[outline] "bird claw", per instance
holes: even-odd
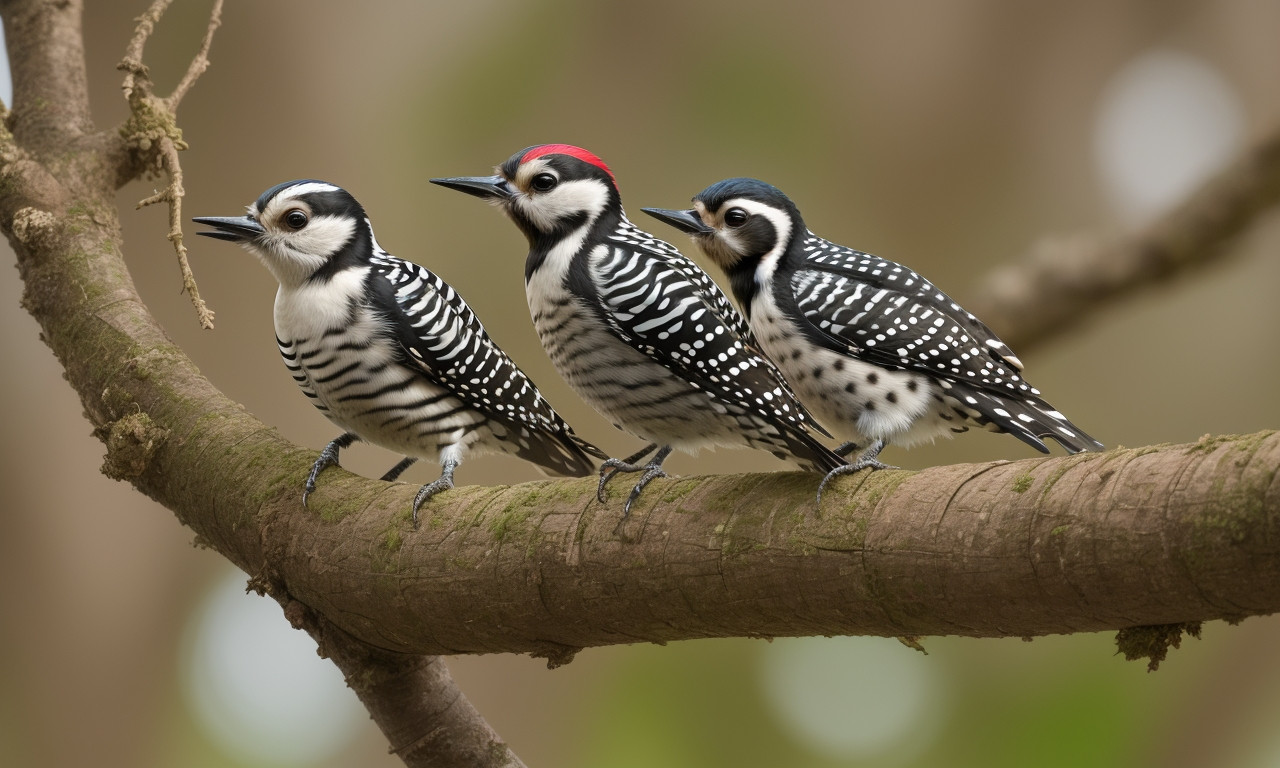
[[[601,464],[599,471],[599,481],[597,489],[597,500],[602,504],[607,501],[604,492],[606,485],[620,472],[637,472],[645,469],[650,465],[638,465],[639,461],[651,452],[659,447],[655,444],[651,443],[636,453],[623,459],[610,458]],[[654,461],[660,465],[666,454],[662,454],[662,458],[655,456]]]
[[[649,462],[643,465],[635,463],[657,446],[651,445],[642,451],[625,459],[609,459],[602,464],[600,470],[600,480],[597,490],[597,498],[601,503],[605,503],[604,489],[607,483],[619,473],[627,473],[642,472],[641,476],[631,491],[625,504],[622,517],[614,530],[615,535],[629,517],[632,506],[643,490],[653,480],[660,477],[669,477],[662,468],[662,464],[672,451],[671,446],[664,446],[655,454]]]
[[[632,472],[641,471],[644,467],[631,464],[619,459],[609,459],[602,463],[599,472],[599,479],[596,497],[601,504],[606,502],[605,492],[606,485],[620,472]]]
[[[660,477],[665,478],[669,477],[661,467],[660,465],[651,463],[642,467],[644,473],[633,488],[624,507],[624,512],[622,518],[623,522],[628,518],[632,505],[640,495],[644,488],[649,482]]]
[[[452,478],[442,477],[421,487],[415,497],[412,507],[411,521],[414,529],[420,526],[419,509],[423,504],[436,494],[454,487]]]
[[[419,508],[427,501],[438,493],[454,488],[453,474],[458,464],[456,461],[445,461],[443,468],[442,475],[435,480],[422,486],[416,495],[412,506],[411,519],[412,525],[415,530],[419,528]]]
[[[339,465],[339,455],[340,449],[348,447],[357,439],[353,433],[346,433],[333,440],[323,449],[314,463],[305,483],[302,498],[302,506],[306,508],[309,495],[315,491],[317,478],[322,471],[330,466]]]
[[[885,446],[885,441],[879,440],[874,443],[855,461],[837,468],[828,473],[821,482],[817,494],[817,503],[820,505],[823,492],[830,481],[836,477],[856,473],[865,469],[873,470],[898,469],[898,467],[880,462],[877,457],[880,452]],[[839,447],[844,449],[848,443]]]

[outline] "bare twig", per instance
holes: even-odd
[[[1255,221],[1258,215],[1280,203],[1280,129],[1250,149],[1167,214],[1133,235],[1109,238],[1087,235],[1047,240],[1038,245],[1027,258],[998,269],[985,282],[980,293],[965,304],[999,334],[1017,350],[1076,326],[1078,320],[1091,316],[1102,305],[1230,253],[1229,244]]]
[[[181,101],[197,80],[209,66],[208,56],[214,33],[221,23],[222,0],[215,0],[206,33],[199,50],[191,62],[184,76],[167,99],[167,103],[170,111],[175,113]]]
[[[169,229],[167,237],[173,245],[178,259],[184,290],[190,296],[202,329],[213,329],[214,313],[201,298],[183,241],[181,203],[185,194],[178,152],[188,148],[176,123],[176,110],[181,100],[209,65],[208,55],[214,33],[221,22],[222,0],[215,0],[204,39],[182,79],[168,97],[156,96],[147,66],[142,61],[145,44],[172,0],[155,0],[145,13],[138,18],[135,31],[117,68],[125,73],[122,89],[131,109],[131,115],[121,130],[121,134],[147,170],[167,177],[168,183],[163,190],[138,202],[138,208],[165,202],[169,207]]]
[[[155,0],[143,15],[138,17],[134,35],[127,46],[125,56],[116,68],[126,73],[123,85],[125,98],[132,104],[135,87],[142,87],[149,95],[151,87],[148,69],[142,61],[144,47],[160,18],[173,0]]]
[[[212,329],[214,314],[202,298],[188,260],[181,227],[182,216],[181,202],[184,195],[182,170],[177,156],[178,148],[172,138],[165,136],[160,139],[158,150],[161,164],[170,181],[164,190],[139,202],[137,208],[163,202],[169,203],[169,229],[167,237],[173,245],[177,254],[184,289],[191,298],[202,328]]]

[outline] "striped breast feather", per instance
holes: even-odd
[[[487,417],[494,435],[515,443],[515,454],[561,475],[583,476],[595,473],[595,462],[589,457],[608,458],[601,450],[577,437],[510,357],[490,339],[479,319],[456,291],[434,273],[416,264],[382,253],[372,258],[369,282],[374,309],[385,316],[403,351],[405,363],[419,370],[423,376],[450,390],[466,405]]]
[[[657,362],[716,401],[758,413],[776,425],[819,427],[791,392],[772,363],[754,351],[744,320],[705,272],[673,248],[648,248],[625,242],[612,243],[592,265],[592,281],[598,293],[603,319],[618,338]]]

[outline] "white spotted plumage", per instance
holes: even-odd
[[[1044,438],[1052,438],[1070,452],[1103,448],[1040,398],[1040,393],[1022,378],[1022,363],[990,329],[924,278],[903,265],[827,241],[808,230],[793,203],[776,188],[753,179],[730,179],[711,186],[694,197],[694,208],[688,211],[646,210],[693,235],[711,259],[724,269],[765,353],[777,363],[802,401],[836,436],[870,447],[870,460],[886,442],[909,445],[976,426],[1007,432],[1045,452]]]

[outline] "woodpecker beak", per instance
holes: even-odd
[[[484,177],[466,177],[438,178],[430,179],[431,183],[439,185],[485,199],[504,199],[512,197],[513,193],[507,181],[502,176],[495,175]]]
[[[215,231],[200,231],[195,233],[213,238],[233,242],[244,242],[263,235],[265,231],[261,225],[256,221],[247,217],[196,217],[191,220],[196,223],[215,227]]]
[[[712,235],[715,230],[704,223],[695,209],[690,209],[681,211],[655,208],[641,208],[644,212],[690,235]]]

